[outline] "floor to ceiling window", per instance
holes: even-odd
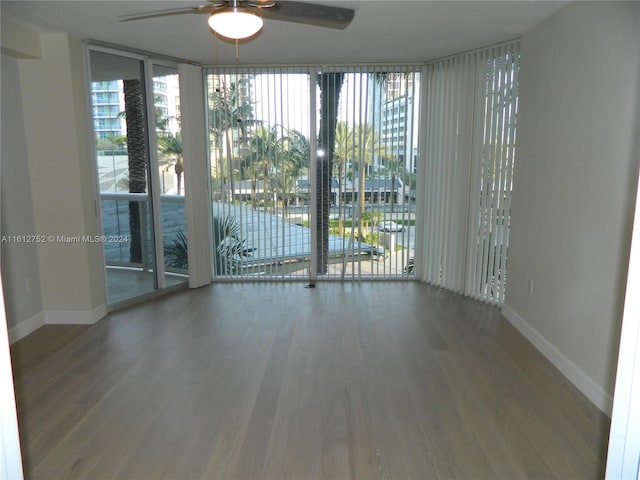
[[[511,183],[515,153],[519,51],[515,42],[418,66],[220,67],[204,69],[205,118],[208,154],[211,231],[196,260],[208,251],[215,279],[299,279],[312,283],[319,279],[414,279],[414,266],[418,279],[499,304],[504,296],[508,247]],[[118,241],[104,243],[110,304],[186,281],[188,272],[184,173],[177,66],[134,55],[97,48],[91,50],[92,95],[104,236]]]
[[[209,69],[206,83],[211,175],[214,275],[219,278],[364,279],[412,277],[415,242],[415,179],[420,77],[419,68],[412,66],[372,66],[368,67],[276,68],[249,68]]]
[[[180,123],[178,74],[176,66],[153,61],[142,56],[91,46],[89,53],[91,76],[91,97],[104,251],[108,301],[111,305],[186,281],[187,274],[184,197],[182,154]]]

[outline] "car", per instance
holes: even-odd
[[[386,222],[381,222],[378,226],[378,230],[384,232],[402,232],[403,230],[403,226],[402,224],[398,224],[392,221],[384,221]]]

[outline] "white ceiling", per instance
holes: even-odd
[[[439,1],[357,0],[353,1],[313,2],[351,8],[356,11],[354,20],[344,31],[270,20],[266,20],[262,33],[249,43],[239,45],[239,64],[289,64],[421,62],[508,40],[518,36],[563,6],[566,1]],[[183,1],[4,1],[0,3],[1,15],[39,31],[66,31],[77,37],[115,44],[205,64],[236,64],[234,45],[216,39],[207,27],[207,15],[182,15],[120,23],[117,18],[122,15],[177,7],[194,6],[207,2],[203,0]]]

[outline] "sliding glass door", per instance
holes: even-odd
[[[91,76],[91,97],[106,273],[108,304],[112,305],[136,297],[150,294],[159,289],[186,281],[187,263],[181,263],[180,248],[186,249],[183,190],[178,190],[179,179],[177,175],[182,167],[178,107],[180,102],[176,67],[154,64],[147,58],[99,48],[92,48],[89,53]]]
[[[155,142],[157,165],[153,172],[159,182],[157,189],[159,193],[160,205],[158,218],[161,224],[156,230],[156,237],[162,239],[158,247],[163,249],[164,282],[167,287],[184,282],[188,273],[185,199],[184,164],[183,160],[180,109],[179,75],[176,67],[153,62],[152,66],[153,76],[153,87]]]

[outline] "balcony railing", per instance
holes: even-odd
[[[311,232],[307,216],[296,213],[294,208],[287,216],[282,212],[267,213],[247,205],[227,205],[213,201],[212,210],[214,217],[233,216],[239,225],[249,256],[230,259],[236,267],[224,274],[236,277],[304,277],[308,272],[311,259]],[[102,193],[101,198],[103,233],[108,238],[118,238],[124,241],[107,242],[104,247],[107,266],[137,268],[146,271],[154,267],[152,217],[148,201],[148,193]],[[367,277],[405,277],[413,275],[405,268],[408,252],[396,252],[400,255],[395,259],[396,233],[379,232],[381,245],[363,242],[330,234],[329,245],[330,264],[357,264],[368,263],[375,267]],[[169,272],[187,274],[186,270],[175,269],[167,256],[167,247],[180,241],[180,234],[187,233],[184,197],[175,195],[161,195],[161,204],[163,243],[165,247],[165,269]],[[132,240],[130,214],[137,211],[140,227],[139,246],[141,261],[132,261]],[[139,208],[130,209],[131,202],[138,204]]]
[[[153,251],[152,218],[148,201],[148,194],[142,193],[101,193],[101,206],[103,233],[107,238],[117,238],[118,242],[105,242],[105,257],[107,266],[135,267],[147,270],[153,267]],[[161,195],[163,242],[167,245],[176,240],[179,230],[186,234],[186,225],[184,203],[184,197],[172,195]],[[132,261],[131,256],[132,238],[130,216],[131,212],[130,207],[131,201],[139,204],[138,215],[140,230],[140,246],[142,261],[138,262]]]

